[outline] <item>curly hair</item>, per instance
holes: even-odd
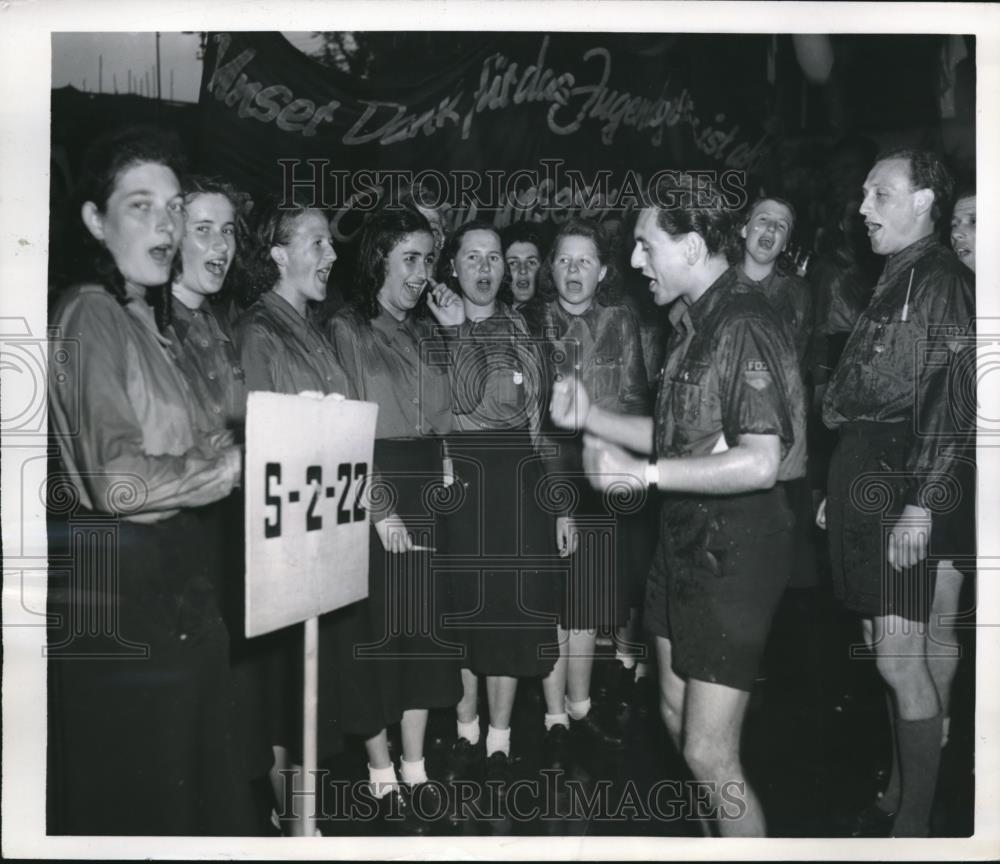
[[[553,263],[562,239],[569,237],[583,237],[593,241],[600,264],[607,268],[605,276],[599,283],[596,295],[597,302],[603,306],[618,305],[623,299],[622,277],[614,252],[612,242],[600,224],[592,220],[582,219],[570,219],[560,227],[553,240],[550,251],[539,273],[539,294],[544,301],[549,302],[556,299],[558,295],[552,271]]]
[[[501,235],[498,229],[492,224],[482,220],[472,220],[459,227],[448,236],[437,265],[437,282],[443,282],[460,296],[463,296],[457,277],[452,274],[452,264],[466,234],[476,231],[486,231],[492,233],[500,240]],[[509,290],[510,275],[505,266],[498,294],[498,299]]]
[[[362,225],[358,250],[356,280],[349,302],[365,321],[372,321],[379,313],[378,294],[384,284],[386,276],[386,264],[389,254],[406,236],[416,233],[427,233],[433,241],[433,233],[427,218],[413,207],[391,208],[381,207],[367,214]]]
[[[934,226],[938,228],[944,215],[950,213],[955,183],[951,174],[936,154],[932,151],[907,148],[896,148],[881,152],[876,158],[876,163],[894,159],[906,160],[908,164],[910,183],[914,190],[929,189],[933,192],[934,198],[931,210],[931,219]]]
[[[256,217],[250,239],[249,254],[244,258],[248,275],[246,289],[244,293],[244,305],[248,306],[265,293],[275,287],[280,278],[279,268],[271,256],[272,247],[289,243],[292,238],[297,220],[312,210],[326,216],[324,211],[294,196],[290,202],[280,196],[270,196],[263,203]]]
[[[142,164],[156,164],[169,168],[180,180],[184,175],[186,163],[177,135],[154,126],[134,125],[111,130],[94,140],[84,154],[77,184],[67,203],[69,210],[63,224],[68,226],[64,248],[58,249],[59,243],[54,244],[52,258],[55,280],[64,287],[85,282],[100,284],[123,306],[130,302],[125,285],[125,279],[111,253],[85,226],[80,216],[83,205],[88,202],[96,206],[99,212],[104,212],[121,176],[129,169]],[[162,286],[147,286],[147,299],[154,312],[156,323],[162,333],[171,320],[171,284],[169,278]]]
[[[182,180],[182,192],[185,206],[189,205],[197,196],[216,194],[225,197],[230,203],[233,209],[236,241],[234,258],[221,292],[212,298],[212,302],[220,302],[224,295],[234,294],[238,300],[245,292],[250,278],[245,260],[250,240],[250,232],[248,219],[253,206],[252,197],[221,177],[200,175],[189,175]],[[174,262],[173,281],[177,280],[183,273],[182,255],[178,254]]]
[[[673,236],[681,234],[696,233],[703,239],[710,256],[724,256],[731,264],[742,258],[742,245],[737,230],[737,222],[732,211],[725,206],[725,200],[717,186],[705,177],[696,177],[684,172],[663,172],[653,190],[653,200],[657,210],[656,221],[660,229]]]
[[[510,247],[517,243],[525,243],[534,245],[538,252],[540,260],[544,258],[547,245],[544,238],[546,233],[539,223],[529,222],[516,222],[507,226],[500,232],[501,244],[505,258]],[[513,274],[508,272],[501,290],[498,294],[499,300],[512,307],[516,302],[512,288]],[[536,298],[537,296],[537,280],[536,282]]]

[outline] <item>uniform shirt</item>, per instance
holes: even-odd
[[[459,327],[459,337],[452,351],[452,402],[456,428],[461,431],[500,430],[527,428],[536,432],[539,427],[545,371],[537,344],[529,334],[523,317],[505,304],[498,302],[494,314],[488,318],[474,322],[468,319]]]
[[[514,310],[521,314],[525,321],[529,333],[536,338],[541,338],[542,334],[542,321],[546,304],[541,298],[537,292],[533,297],[524,303],[513,306]]]
[[[359,398],[379,404],[376,438],[398,438],[447,433],[452,429],[450,366],[446,344],[442,336],[435,334],[435,325],[427,319],[416,319],[410,316],[400,322],[381,307],[375,319],[368,323],[350,306],[339,310],[329,323],[327,331],[342,366],[357,388]]]
[[[732,266],[693,304],[676,301],[668,313],[675,329],[670,337],[654,418],[655,453],[657,457],[709,456],[722,434],[728,447],[735,446],[742,434],[778,435],[782,444],[778,480],[788,480],[805,475],[805,406],[797,359],[785,329],[763,295],[740,280],[740,269]]]
[[[199,399],[204,415],[203,425],[210,431],[225,429],[239,430],[245,424],[246,404],[246,389],[244,372],[230,334],[207,304],[198,309],[191,309],[174,297],[172,329],[176,337],[175,360]]]
[[[595,302],[581,315],[573,315],[562,308],[557,299],[546,304],[542,320],[542,331],[555,350],[547,352],[553,367],[551,379],[558,375],[569,377],[576,375],[586,388],[592,402],[602,408],[618,413],[648,415],[648,383],[638,326],[631,310],[623,305],[604,306]]]
[[[949,385],[950,372],[960,365],[974,331],[975,298],[972,274],[931,234],[888,258],[869,305],[858,319],[830,381],[823,403],[823,420],[832,429],[848,422],[906,423],[916,432],[906,459],[906,471],[915,475],[907,501],[920,506],[924,492],[954,471],[954,452],[970,435],[967,423],[951,409],[955,395]],[[906,321],[902,313],[909,288]]]
[[[349,398],[356,398],[355,388],[338,361],[332,346],[320,330],[308,319],[301,315],[286,301],[272,290],[264,293],[241,317],[237,326],[237,342],[248,389],[294,394],[304,391],[315,391],[327,394],[337,392]]]
[[[90,285],[71,288],[52,318],[63,341],[53,341],[50,367],[49,422],[60,448],[63,463],[82,506],[93,511],[117,513],[134,522],[156,522],[177,514],[179,508],[205,505],[227,496],[239,478],[240,460],[237,447],[217,448],[208,434],[198,429],[192,418],[194,396],[170,355],[170,342],[157,331],[151,308],[138,293],[123,307],[101,286]]]
[[[861,268],[841,248],[831,258],[818,261],[816,267],[810,270],[816,294],[815,327],[821,333],[827,335],[851,332],[858,317],[868,304],[872,291],[871,281],[867,280]]]
[[[813,330],[813,303],[810,285],[805,279],[794,274],[781,274],[776,266],[769,275],[760,281],[753,280],[738,267],[741,281],[758,288],[765,296],[787,330],[793,342],[800,365],[800,370],[804,370]]]

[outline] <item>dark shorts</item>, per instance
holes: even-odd
[[[789,581],[792,565],[794,520],[782,485],[769,490],[725,498],[672,498],[665,501],[661,515],[661,531],[647,585],[644,621],[649,633],[671,640],[673,670],[679,675],[748,691],[753,687],[775,610]]]
[[[933,555],[915,567],[898,570],[889,566],[886,556],[888,532],[904,508],[910,476],[904,472],[904,460],[912,444],[910,425],[866,423],[850,423],[841,427],[839,442],[832,456],[829,473],[826,515],[834,594],[846,609],[868,618],[892,615],[915,621],[928,621],[934,594],[936,567]]]

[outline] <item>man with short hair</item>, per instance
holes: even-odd
[[[950,377],[963,361],[974,316],[974,289],[968,272],[934,234],[948,204],[954,184],[941,162],[930,151],[893,150],[879,157],[864,183],[862,207],[873,251],[887,259],[871,302],[857,322],[830,381],[823,403],[824,423],[839,430],[839,442],[831,460],[827,501],[821,507],[817,522],[829,528],[835,592],[846,608],[861,615],[865,640],[874,653],[878,669],[892,693],[894,727],[901,782],[860,816],[855,834],[927,837],[940,756],[942,705],[928,658],[928,627],[937,571],[927,560],[930,541],[941,513],[956,505],[958,452],[969,431],[958,401],[950,398]]]
[[[739,235],[745,240],[744,256],[740,268],[747,282],[761,290],[786,326],[794,342],[798,359],[803,366],[812,334],[813,318],[813,304],[808,281],[779,264],[780,255],[785,251],[794,229],[796,215],[793,205],[783,198],[765,197],[753,202]]]

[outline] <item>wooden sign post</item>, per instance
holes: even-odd
[[[316,802],[318,654],[318,616],[367,597],[369,520],[365,504],[365,488],[371,472],[377,405],[333,396],[290,395],[253,391],[248,398],[246,431],[245,512],[246,591],[245,628],[248,638],[304,622],[303,764],[305,800]],[[308,804],[301,817],[303,835],[313,836],[316,821]]]

